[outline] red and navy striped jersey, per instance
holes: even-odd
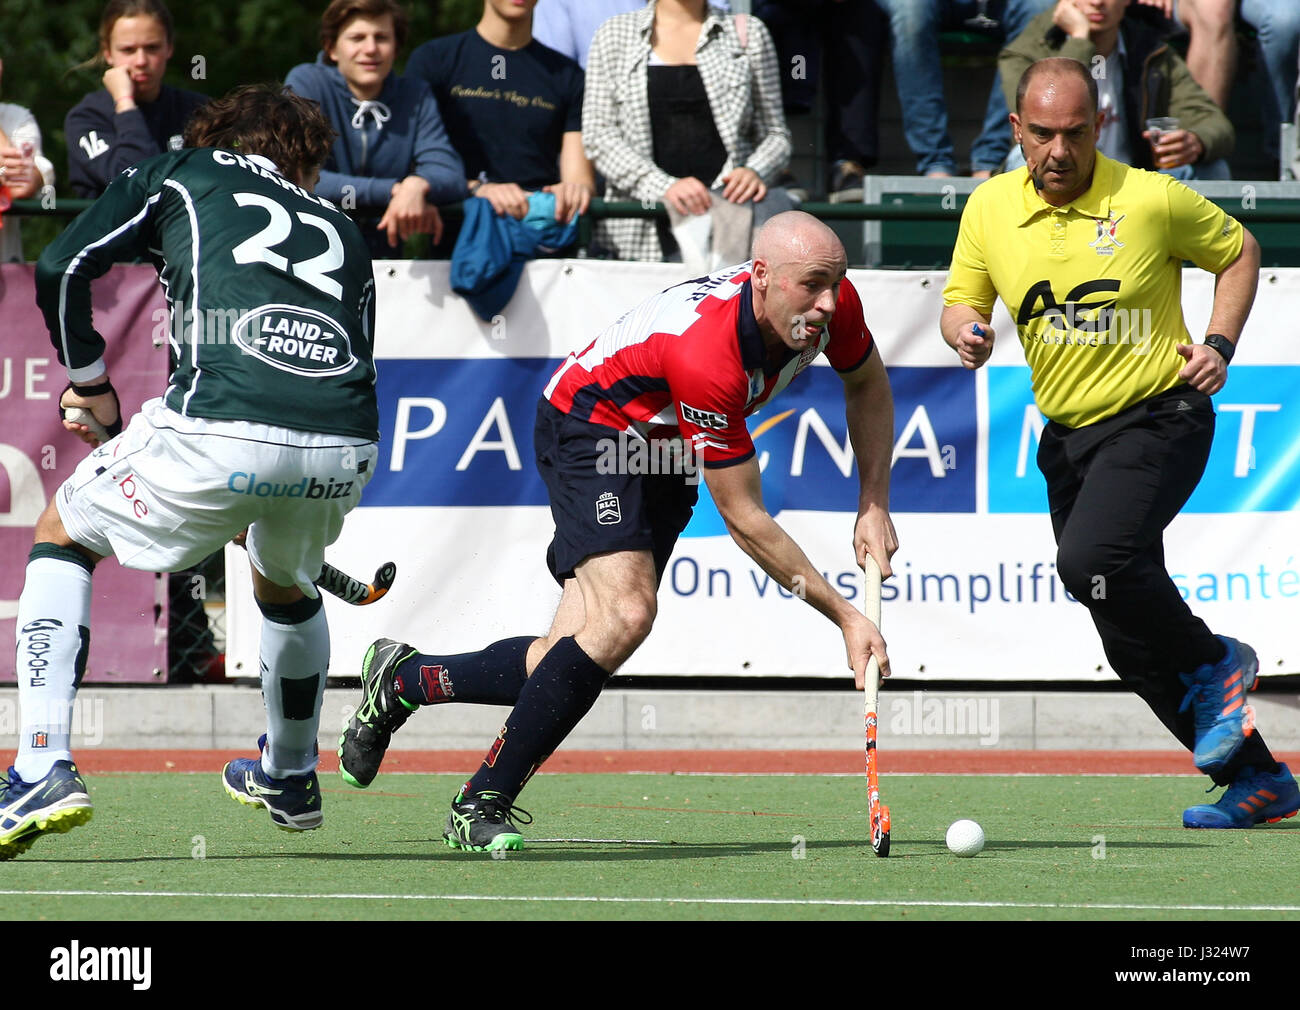
[[[750,280],[751,262],[669,288],[641,303],[603,331],[585,349],[570,354],[548,383],[544,395],[557,409],[581,419],[649,439],[682,437],[703,466],[718,467],[741,463],[755,453],[744,419],[768,402],[823,351],[836,371],[852,372],[871,355],[875,342],[865,323],[858,294],[847,277],[841,282],[832,322],[802,351],[788,349],[780,359],[770,359],[754,315]]]

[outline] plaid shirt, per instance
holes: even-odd
[[[606,200],[659,201],[676,179],[655,165],[647,87],[647,71],[655,6],[653,1],[644,8],[606,20],[597,31],[590,49],[583,108],[583,141],[588,155],[607,180]],[[717,129],[728,155],[718,179],[737,167],[749,167],[769,185],[788,164],[792,149],[791,134],[784,121],[777,56],[770,35],[760,19],[747,17],[747,46],[741,45],[734,18],[710,6],[694,53]],[[663,260],[654,219],[614,219],[597,223],[593,244],[613,252],[620,259]]]

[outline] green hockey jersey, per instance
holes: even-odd
[[[147,258],[157,266],[170,313],[168,332],[174,366],[165,395],[166,405],[184,416],[265,423],[300,430],[378,439],[373,353],[374,283],[370,256],[357,226],[335,207],[282,177],[267,159],[220,149],[200,148],[162,154],[128,169],[44,251],[36,268],[37,298],[59,357],[75,381],[85,381],[103,372],[104,340],[92,325],[90,284],[115,263]],[[148,339],[146,334],[123,335],[127,339]]]

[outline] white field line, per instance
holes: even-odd
[[[726,897],[663,897],[498,895],[378,893],[301,893],[119,891],[65,890],[0,890],[0,896],[33,897],[70,897],[250,899],[301,901],[321,900],[334,901],[496,902],[627,904],[731,906],[872,907],[935,907],[939,908],[1081,910],[1107,911],[1268,912],[1300,912],[1300,905],[1246,905],[1202,904],[1192,905],[1125,903],[1074,903],[867,899],[793,899]]]

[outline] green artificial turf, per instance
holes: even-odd
[[[855,777],[538,775],[521,799],[537,820],[524,830],[528,848],[499,857],[449,850],[440,839],[450,799],[461,781],[453,776],[382,775],[368,791],[351,790],[332,775],[322,780],[325,826],[299,835],[277,831],[263,811],[238,805],[225,795],[216,774],[116,774],[90,778],[96,818],[81,829],[40,839],[27,854],[0,866],[0,914],[6,919],[166,920],[309,919],[830,919],[921,920],[1127,919],[1135,920],[1300,918],[1294,861],[1300,818],[1247,831],[1187,831],[1179,826],[1183,806],[1204,801],[1203,778],[891,775],[881,785],[894,818],[889,859],[876,858],[867,841],[864,780]],[[980,821],[989,841],[983,853],[967,860],[948,853],[942,838],[949,823],[963,816]]]

